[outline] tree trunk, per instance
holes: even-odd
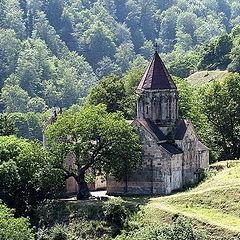
[[[86,169],[85,168],[81,168],[78,173],[78,175],[75,179],[77,182],[79,189],[77,195],[77,200],[86,200],[90,198],[88,197],[92,197],[91,196],[87,183],[85,181],[85,173]]]

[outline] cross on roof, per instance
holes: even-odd
[[[155,49],[155,52],[158,52],[159,50],[159,44],[158,46],[157,41],[154,45]]]

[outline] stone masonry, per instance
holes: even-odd
[[[182,188],[190,184],[196,184],[199,180],[199,172],[209,167],[209,149],[199,141],[192,125],[190,121],[178,119],[178,93],[177,88],[160,57],[156,51],[137,89],[137,92],[139,96],[137,106],[137,119],[128,122],[134,126],[142,144],[142,167],[129,176],[124,176],[122,181],[118,182],[112,178],[108,178],[107,183],[107,193],[111,195],[143,195],[150,194],[165,195]]]

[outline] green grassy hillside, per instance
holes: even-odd
[[[182,232],[188,225],[187,223],[181,230],[181,225],[176,225],[177,216],[184,216],[187,220],[190,219],[193,224],[193,229],[197,232],[202,232],[208,235],[210,240],[240,240],[240,161],[216,163],[211,167],[214,169],[224,169],[212,173],[212,177],[210,177],[205,181],[194,188],[167,196],[159,197],[151,197],[147,196],[135,197],[117,198],[107,201],[77,201],[73,199],[46,202],[38,208],[39,228],[37,240],[46,239],[54,239],[48,236],[57,236],[61,234],[68,240],[75,239],[100,240],[145,240],[156,239],[154,231],[157,232],[159,239],[173,239],[171,238],[160,238],[160,230],[163,229],[162,233],[167,231],[170,232],[174,229],[168,227],[175,226],[174,232]],[[177,240],[181,239],[188,240],[193,239],[188,237],[178,238],[177,235]],[[193,238],[196,239],[207,239],[205,238]]]
[[[172,221],[172,216],[179,214],[192,219],[197,229],[201,229],[211,236],[210,239],[240,239],[240,164],[237,165],[230,168],[226,168],[196,187],[188,191],[179,193],[164,197],[152,198],[144,208],[145,213],[144,218],[145,224],[159,223],[160,222],[168,223]]]
[[[187,79],[192,85],[199,86],[204,84],[213,82],[214,81],[220,81],[224,79],[227,76],[228,72],[226,71],[221,71],[218,70],[214,71],[203,71],[197,72],[189,76]]]

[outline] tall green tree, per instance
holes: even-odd
[[[69,51],[66,45],[60,38],[55,29],[50,25],[48,20],[44,12],[38,11],[35,16],[34,20],[32,37],[35,38],[39,38],[45,41],[48,47],[54,55],[60,58],[65,56]]]
[[[19,54],[22,48],[21,43],[21,42],[16,36],[15,32],[12,30],[7,29],[9,30],[0,29],[0,67],[1,71],[0,78],[0,88],[2,88],[4,80],[8,77],[14,72],[16,67]]]
[[[1,98],[2,102],[3,103],[5,108],[5,112],[9,113],[14,112],[23,112],[23,113],[28,111],[27,104],[29,100],[29,96],[27,92],[17,85],[15,86],[10,85],[6,85],[2,90]]]
[[[0,20],[0,28],[7,29],[13,29],[15,32],[17,37],[23,40],[24,39],[26,38],[26,31],[24,18],[24,13],[20,6],[19,1],[17,0],[3,0],[1,1]]]
[[[217,70],[215,69],[225,70],[230,62],[230,53],[232,46],[232,40],[229,35],[225,34],[216,39],[209,43],[204,46],[198,68],[201,70]]]
[[[202,90],[202,97],[201,95],[203,110],[207,117],[214,130],[215,134],[214,139],[216,145],[220,148],[222,153],[221,157],[224,159],[240,159],[240,113],[240,101],[239,103],[240,95],[240,78],[239,74],[235,73],[236,74],[231,74],[222,82],[214,82],[212,85],[208,86]]]
[[[91,105],[94,105],[105,104],[108,112],[124,111],[124,104],[123,106],[124,98],[126,97],[123,83],[121,79],[115,75],[110,75],[106,77],[101,79],[99,84],[94,87],[91,91],[88,97],[87,103]]]
[[[15,134],[16,132],[15,124],[13,120],[9,115],[0,114],[0,136],[7,136]]]
[[[134,51],[134,47],[132,43],[133,42],[123,42],[116,50],[116,54],[114,56],[116,60],[116,62],[120,68],[122,72],[124,72],[129,69],[130,62],[134,59],[135,54]]]
[[[103,58],[103,56],[113,57],[115,53],[116,46],[113,40],[113,35],[109,28],[105,25],[102,22],[98,21],[87,30],[84,32],[82,36],[78,38],[80,50],[84,55],[89,63],[95,68],[97,67],[97,63]]]
[[[105,108],[101,105],[94,107],[84,108],[79,112],[75,114],[68,112],[63,113],[54,124],[50,126],[47,132],[47,139],[53,151],[55,151],[57,164],[59,168],[66,172],[66,177],[73,176],[77,182],[79,187],[79,191],[77,195],[77,199],[87,199],[90,195],[85,179],[85,173],[90,168],[100,173],[104,172],[120,179],[127,173],[136,167],[139,166],[141,149],[138,137],[133,131],[133,127],[128,124],[119,113],[107,113]],[[78,169],[72,169],[68,167],[64,167],[63,162],[69,154],[74,154],[75,158],[75,164]]]
[[[38,204],[45,199],[51,199],[57,197],[59,197],[63,188],[65,178],[63,173],[61,170],[54,167],[52,159],[54,158],[48,150],[48,149],[43,150],[41,144],[37,143],[28,143],[24,140],[11,136],[9,137],[0,137],[0,159],[3,160],[0,164],[0,175],[1,179],[0,186],[0,197],[3,201],[6,204],[10,207],[16,209],[16,214],[19,216],[33,216],[33,211],[37,204]]]

